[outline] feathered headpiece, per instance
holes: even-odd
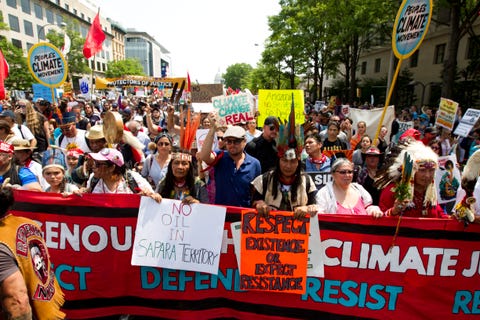
[[[473,222],[475,218],[475,213],[474,205],[477,200],[473,196],[474,189],[480,174],[480,150],[477,150],[468,160],[463,170],[461,184],[463,190],[465,190],[465,195],[462,200],[462,201],[457,204],[454,209],[456,216],[467,224]]]
[[[414,192],[414,181],[413,181],[416,171],[421,168],[438,168],[438,156],[431,148],[427,147],[420,141],[410,141],[407,144],[400,146],[401,150],[393,162],[383,174],[380,174],[376,181],[377,188],[382,189],[392,182],[399,186],[402,182],[406,184],[400,188],[404,199],[412,201]],[[437,194],[434,181],[432,181],[427,188],[424,203],[425,206],[432,205],[436,205],[437,201]],[[411,168],[405,168],[405,166],[411,166]],[[410,180],[409,182],[405,180]]]
[[[180,150],[172,154],[172,159],[179,159],[184,160],[191,161],[192,159],[190,152],[191,148],[196,136],[196,132],[200,124],[200,115],[196,113],[192,116],[190,111],[187,106],[187,111],[186,120],[182,109],[181,111],[180,120]]]
[[[279,130],[279,134],[277,142],[277,154],[279,158],[285,157],[289,160],[296,158],[300,158],[303,149],[304,133],[303,126],[296,126],[295,123],[294,97],[292,92],[292,100],[290,113],[288,121],[280,122]]]

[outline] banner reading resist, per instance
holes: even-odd
[[[56,275],[67,299],[64,308],[69,319],[86,319],[117,314],[127,314],[182,319],[212,318],[275,319],[363,318],[390,319],[475,319],[480,313],[480,275],[479,224],[466,227],[456,220],[402,218],[395,247],[390,248],[397,221],[395,217],[376,219],[368,217],[326,215],[318,216],[324,253],[325,278],[307,276],[304,295],[297,294],[254,291],[242,291],[230,227],[231,222],[240,221],[241,208],[227,207],[218,275],[162,268],[131,266],[133,240],[140,199],[138,195],[88,195],[65,198],[53,194],[17,191],[13,213],[31,218],[39,222],[52,258]]]

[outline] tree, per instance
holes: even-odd
[[[447,56],[443,63],[442,86],[442,97],[451,99],[454,98],[454,85],[456,76],[458,48],[460,40],[467,34],[474,36],[472,25],[479,16],[480,8],[480,2],[477,0],[448,0],[447,2],[450,7],[450,40],[448,46]]]
[[[82,76],[85,74],[90,74],[92,70],[90,68],[87,63],[87,61],[83,55],[83,47],[85,40],[76,30],[78,27],[78,22],[70,20],[66,20],[67,25],[64,31],[69,37],[71,41],[71,45],[69,53],[65,57],[68,62],[69,75]],[[50,42],[52,44],[58,48],[62,48],[64,44],[64,33],[49,28],[47,36],[46,37]]]
[[[108,62],[107,66],[106,77],[109,78],[113,78],[120,77],[124,75],[144,75],[144,71],[140,61],[134,58],[128,58],[128,59],[117,61],[112,61]]]
[[[228,67],[225,74],[221,75],[225,80],[225,86],[234,89],[242,89],[246,88],[249,84],[248,82],[249,76],[253,69],[253,67],[246,63],[238,63]]]

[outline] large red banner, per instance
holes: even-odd
[[[402,218],[395,246],[391,248],[397,217],[377,219],[366,217],[319,215],[322,245],[325,251],[325,278],[307,277],[306,294],[273,293],[240,290],[240,281],[230,228],[230,222],[239,221],[241,208],[228,208],[218,275],[186,271],[134,266],[130,264],[137,215],[140,197],[133,195],[88,195],[66,198],[51,194],[23,191],[15,193],[16,201],[13,213],[39,221],[52,257],[57,277],[66,295],[64,309],[69,319],[87,319],[121,313],[144,316],[160,316],[164,318],[203,319],[221,317],[267,319],[316,318],[437,319],[467,319],[480,315],[480,225],[465,226],[456,220]]]

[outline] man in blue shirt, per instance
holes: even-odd
[[[4,142],[0,142],[0,185],[8,178],[10,178],[10,184],[14,185],[21,186],[21,189],[36,191],[43,191],[35,175],[27,168],[23,166],[22,167],[14,165],[12,160],[14,151],[13,146],[9,144]]]
[[[246,141],[246,133],[244,129],[238,126],[232,126],[227,129],[223,137],[226,148],[226,151],[211,152],[215,133],[217,127],[214,117],[210,116],[210,121],[212,124],[203,144],[202,149],[198,155],[199,160],[204,161],[207,165],[215,167],[215,181],[216,185],[215,204],[243,207],[251,207],[251,182],[256,177],[261,174],[260,162],[256,159],[244,152]]]

